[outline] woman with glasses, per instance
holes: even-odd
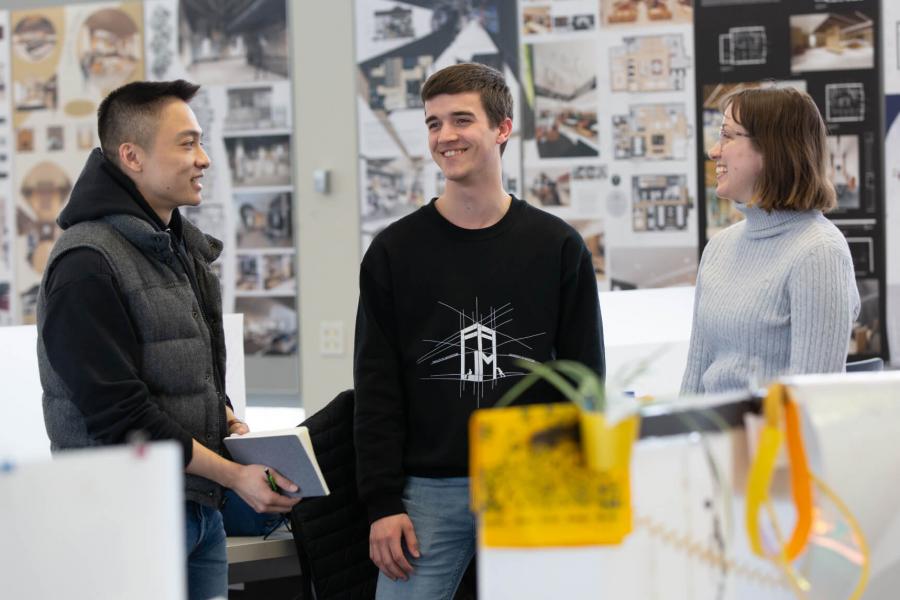
[[[726,97],[720,138],[708,155],[716,164],[716,195],[733,201],[745,219],[714,236],[704,250],[698,273],[690,349],[681,389],[682,394],[714,393],[732,390],[756,389],[783,374],[841,372],[844,368],[852,325],[859,311],[859,299],[848,243],[839,230],[822,214],[836,206],[835,190],[826,177],[826,126],[810,95],[790,88],[744,89]]]

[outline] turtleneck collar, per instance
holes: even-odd
[[[794,227],[799,221],[816,218],[822,212],[817,210],[800,211],[786,210],[775,210],[768,212],[756,206],[750,206],[736,203],[735,206],[746,218],[745,236],[751,239],[756,239],[776,236]]]

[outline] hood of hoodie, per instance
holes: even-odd
[[[107,216],[119,214],[132,215],[148,222],[157,230],[164,231],[167,227],[143,197],[132,180],[113,163],[104,156],[100,148],[95,148],[91,153],[73,188],[68,202],[61,212],[57,220],[58,225],[64,230],[80,222],[96,220]],[[180,219],[176,210],[173,214],[171,225]]]

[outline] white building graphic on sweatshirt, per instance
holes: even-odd
[[[422,379],[459,381],[459,394],[471,393],[479,400],[483,397],[486,384],[492,388],[503,378],[524,376],[525,372],[515,367],[514,359],[535,360],[525,354],[532,349],[527,340],[543,335],[543,332],[515,338],[503,331],[512,321],[513,306],[509,302],[496,309],[492,307],[484,314],[480,313],[477,297],[474,310],[469,313],[439,301],[440,307],[453,311],[459,317],[459,326],[453,333],[441,339],[426,339],[422,341],[432,348],[418,359],[416,363],[429,365],[431,372]]]

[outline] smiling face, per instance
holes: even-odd
[[[171,214],[172,209],[186,205],[195,206],[201,203],[202,179],[204,172],[210,165],[210,159],[201,144],[201,129],[195,115],[187,103],[174,97],[161,107],[156,124],[156,133],[148,148],[141,148],[141,171],[133,175],[136,184],[149,205],[160,215]]]
[[[440,168],[448,182],[463,183],[479,183],[484,179],[499,178],[501,170],[500,146],[508,139],[512,128],[511,119],[506,118],[496,126],[492,126],[485,112],[478,92],[466,92],[458,94],[440,94],[425,101],[425,120],[428,131],[429,147],[434,161]]]
[[[716,162],[716,178],[717,182],[716,195],[743,204],[749,203],[753,198],[756,191],[757,182],[763,171],[763,155],[755,148],[752,140],[747,131],[735,121],[735,117],[732,113],[732,106],[730,103],[725,110],[719,141],[709,150],[709,158]]]

